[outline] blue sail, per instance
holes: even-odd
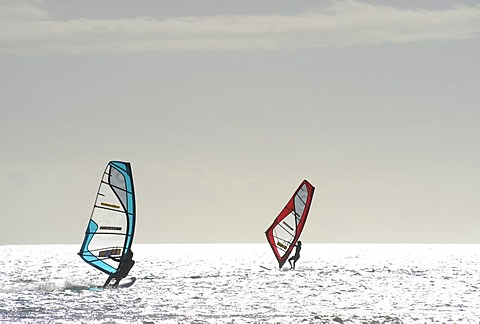
[[[115,273],[118,269],[120,263],[109,257],[119,258],[123,257],[131,247],[134,235],[136,217],[135,208],[135,197],[132,172],[130,162],[110,161],[107,166],[102,177],[91,216],[86,230],[85,237],[80,250],[79,255],[85,262],[109,275]]]

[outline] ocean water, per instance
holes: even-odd
[[[138,279],[131,288],[115,289],[98,289],[107,276],[84,263],[76,254],[80,246],[74,245],[12,245],[0,246],[0,322],[13,323],[274,323],[480,323],[480,245],[324,244],[310,244],[305,241],[296,270],[284,269],[279,271],[269,245],[262,244],[134,244],[136,266],[129,273]]]

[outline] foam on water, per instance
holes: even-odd
[[[167,244],[134,246],[136,264],[130,273],[138,279],[132,287],[123,289],[98,289],[108,277],[87,265],[76,254],[79,247],[75,245],[22,245],[0,246],[0,275],[2,279],[0,290],[0,322],[48,322],[149,323],[233,323],[267,322],[354,323],[467,322],[478,323],[480,316],[480,297],[478,280],[480,276],[478,245],[390,245],[346,244],[309,244],[305,242],[296,270],[278,269],[268,244]]]

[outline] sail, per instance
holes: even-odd
[[[287,204],[276,218],[270,227],[265,232],[267,239],[278,261],[280,269],[282,267],[288,258],[300,236],[305,224],[309,211],[315,188],[306,180],[304,180],[297,189],[292,197]]]
[[[110,161],[103,174],[96,197],[90,220],[87,227],[84,240],[79,253],[78,253],[85,262],[109,275],[115,273],[118,269],[119,263],[109,258],[109,256],[120,258],[130,249],[133,241],[136,217],[135,212],[135,198],[132,173],[130,163],[117,161]]]

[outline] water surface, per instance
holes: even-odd
[[[139,323],[275,323],[279,322],[326,323],[404,323],[447,322],[480,323],[480,279],[479,245],[316,244],[304,243],[301,257],[295,270],[279,269],[268,244],[134,244],[135,265],[130,274],[138,279],[132,287],[121,289],[97,289],[108,277],[85,263],[76,255],[79,245],[14,245],[0,246],[0,322],[56,322]]]

